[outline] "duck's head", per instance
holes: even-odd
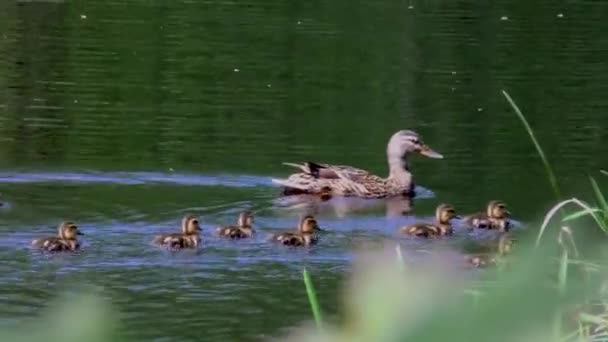
[[[252,227],[252,226],[254,222],[254,218],[253,214],[249,211],[245,211],[239,214],[238,225],[240,227]]]
[[[311,234],[317,231],[321,231],[321,230],[315,218],[311,215],[306,215],[300,220],[299,229],[300,232],[303,233]]]
[[[499,254],[502,255],[510,254],[511,251],[513,247],[513,243],[517,240],[510,235],[511,234],[505,233],[500,237],[498,246]]]
[[[493,200],[488,203],[487,210],[487,215],[489,218],[496,219],[504,219],[509,217],[511,213],[507,210],[506,205],[503,201]]]
[[[409,130],[402,130],[395,133],[390,139],[387,148],[388,159],[403,158],[410,153],[417,153],[425,156],[431,158],[441,159],[443,156],[432,149],[422,141],[421,137],[416,132]]]
[[[69,222],[63,222],[58,228],[58,232],[59,236],[61,239],[70,240],[75,240],[77,239],[77,235],[84,235],[78,228],[76,224],[68,221]]]
[[[449,204],[440,204],[436,209],[436,218],[439,224],[450,224],[451,219],[459,218],[461,217],[457,215],[455,210],[453,206]]]
[[[182,223],[182,233],[187,234],[198,234],[201,230],[199,219],[196,216],[192,215],[187,215],[183,218]]]

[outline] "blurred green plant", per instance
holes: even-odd
[[[117,333],[117,323],[113,318],[115,314],[105,300],[95,294],[87,293],[69,294],[67,293],[59,297],[34,320],[27,321],[11,329],[0,332],[0,341],[29,342],[80,342],[84,341],[95,342],[119,341]]]

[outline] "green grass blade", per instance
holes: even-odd
[[[597,208],[593,208],[590,210],[584,209],[580,211],[570,214],[564,217],[562,221],[569,221],[577,219],[581,217],[587,216],[592,214],[593,213],[597,213],[601,211],[601,210]]]
[[[599,207],[602,211],[603,217],[605,221],[608,216],[608,204],[606,200],[597,183],[593,177],[590,177],[590,181],[597,200],[598,202]]]
[[[523,124],[531,139],[543,163],[550,182],[552,188],[555,194],[558,201],[562,200],[561,199],[561,192],[556,178],[552,168],[549,162],[532,129],[527,120],[517,105],[506,91],[502,90],[504,96],[514,110],[517,115]]]
[[[600,170],[601,173],[605,175],[608,175],[608,171],[602,170]]]
[[[545,217],[537,235],[535,246],[539,246],[543,235],[549,223],[555,215],[556,213],[560,211],[562,207],[569,204],[573,204],[577,205],[584,210],[588,212],[598,225],[604,232],[608,233],[608,226],[593,210],[588,204],[575,198],[570,199],[562,201],[558,203],[548,211]]]
[[[303,270],[303,276],[305,284],[308,297],[310,303],[314,318],[319,329],[322,328],[322,316],[320,307],[317,299],[316,292],[312,283],[311,277],[305,267]]]

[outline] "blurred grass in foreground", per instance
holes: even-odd
[[[22,323],[12,329],[5,330],[0,332],[0,341],[29,342],[39,341],[52,342],[76,342],[87,341],[91,342],[114,341],[119,341],[118,334],[118,325],[113,315],[115,314],[107,302],[95,294],[83,292],[79,293],[64,294],[58,297],[55,302],[51,304],[41,312],[39,317]]]

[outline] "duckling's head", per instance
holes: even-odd
[[[511,234],[505,233],[500,237],[499,242],[498,248],[499,250],[499,254],[502,255],[510,254],[513,247],[513,243],[517,240],[510,235]]]
[[[506,209],[506,204],[502,201],[493,200],[488,203],[487,210],[487,215],[489,218],[498,219],[504,219],[509,217],[510,216],[510,212]]]
[[[201,230],[199,219],[196,216],[192,215],[188,215],[183,218],[182,223],[182,233],[187,234],[198,234]]]
[[[437,207],[436,212],[436,218],[439,224],[450,224],[450,221],[455,218],[460,218],[456,213],[456,212],[453,206],[448,204],[442,204]]]
[[[408,153],[417,153],[432,158],[440,159],[444,157],[440,153],[436,152],[423,142],[421,138],[416,132],[409,130],[402,130],[395,133],[390,139],[387,148],[387,153],[390,160],[403,159]]]
[[[254,218],[253,214],[249,211],[245,211],[239,214],[238,225],[240,227],[250,227],[252,226],[254,222]]]
[[[315,218],[311,215],[306,215],[301,219],[299,227],[300,232],[310,234],[321,230]]]
[[[77,235],[84,235],[82,232],[81,233],[75,223],[71,222],[67,221],[69,222],[64,222],[60,225],[58,229],[59,235],[60,238],[66,240],[75,240],[77,239]]]
[[[331,199],[332,197],[332,191],[331,187],[327,186],[323,186],[325,187],[322,187],[320,192],[319,195],[322,201],[326,201]]]

